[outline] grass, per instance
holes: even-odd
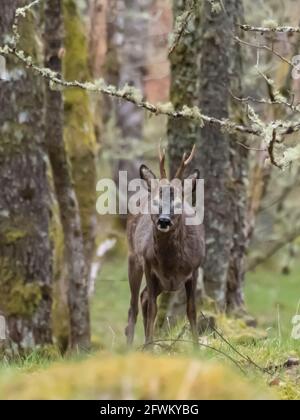
[[[282,274],[279,270],[269,271],[265,269],[260,269],[253,273],[248,274],[246,285],[246,301],[247,307],[250,313],[257,317],[260,326],[268,329],[271,336],[286,341],[291,336],[292,326],[291,322],[293,317],[297,312],[300,300],[300,264],[293,269],[289,275]]]
[[[186,380],[183,374],[185,367],[194,363],[199,374],[196,385],[189,390],[187,397],[196,397],[196,388],[202,396],[206,395],[199,384],[203,383],[203,378],[211,378],[212,388],[207,384],[209,390],[208,398],[214,398],[213,391],[216,386],[216,378],[223,378],[227,385],[227,375],[232,376],[232,391],[238,397],[241,385],[245,380],[240,370],[246,371],[245,398],[272,397],[284,399],[300,399],[300,391],[298,385],[300,378],[300,367],[296,366],[288,369],[282,365],[290,358],[300,357],[300,341],[291,339],[291,319],[295,315],[300,297],[299,283],[300,266],[296,267],[288,276],[274,270],[260,269],[253,273],[248,274],[245,290],[248,311],[258,320],[259,329],[249,328],[241,321],[218,316],[218,327],[234,346],[235,351],[211,332],[202,338],[202,346],[196,351],[191,344],[189,332],[184,333],[181,342],[163,341],[153,349],[155,356],[128,353],[125,344],[124,330],[126,322],[129,300],[129,291],[127,279],[127,262],[124,256],[114,255],[107,258],[103,265],[92,301],[92,336],[95,347],[100,353],[70,358],[63,358],[52,352],[34,352],[26,358],[9,363],[4,361],[0,364],[0,397],[8,398],[19,397],[43,397],[48,398],[57,397],[55,389],[61,390],[61,398],[123,397],[125,382],[130,382],[131,398],[150,397],[155,394],[157,398],[165,396],[174,398],[180,394],[180,384]],[[165,381],[173,381],[174,368],[181,379],[171,396],[165,389]],[[135,344],[135,350],[143,344],[143,332],[141,316],[139,316]],[[235,395],[226,393],[227,386],[218,384],[219,393],[214,396],[229,399]],[[172,341],[181,329],[180,324],[163,339]],[[158,375],[159,379],[155,382],[151,375],[159,369],[166,372],[166,376]],[[264,373],[256,366],[241,356],[248,357],[260,367],[269,369],[268,373]],[[75,378],[83,370],[87,379],[81,381],[81,386]],[[128,367],[136,364],[140,365],[136,373],[134,367],[131,374]],[[105,371],[109,377],[114,374],[114,380],[105,380]],[[140,390],[134,381],[140,376]],[[57,389],[57,381],[64,383]],[[261,389],[259,396],[254,390]],[[74,385],[68,386],[68,380]],[[102,386],[103,382],[111,385]],[[154,381],[156,385],[149,386]]]

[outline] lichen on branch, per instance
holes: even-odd
[[[77,88],[106,95],[124,100],[132,103],[139,107],[155,115],[165,115],[170,118],[178,119],[183,118],[196,121],[201,127],[205,124],[216,126],[230,133],[234,132],[238,132],[266,138],[266,131],[269,125],[262,122],[259,126],[253,119],[249,118],[249,125],[241,124],[229,119],[220,119],[203,114],[200,108],[196,106],[192,107],[183,104],[180,108],[175,109],[174,105],[170,103],[164,104],[153,104],[144,99],[143,95],[140,90],[128,85],[124,86],[120,89],[113,85],[108,84],[102,79],[91,81],[65,80],[62,75],[53,71],[48,68],[42,67],[34,63],[34,59],[22,50],[17,48],[19,37],[17,26],[16,24],[14,28],[12,42],[0,48],[0,54],[7,56],[13,56],[20,62],[48,81],[52,89],[60,89]],[[288,122],[276,121],[275,131],[282,137],[300,131],[300,121],[297,120]],[[257,28],[249,25],[239,25],[241,29],[251,31],[272,32],[300,32],[300,28],[280,27]],[[35,0],[26,6],[17,10],[15,22],[18,22],[18,16],[26,17],[26,13],[34,6],[40,3],[43,0]],[[183,21],[186,22],[186,15]]]

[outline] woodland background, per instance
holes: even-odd
[[[16,8],[28,5],[29,1],[1,0],[0,33],[1,53],[6,61],[6,72],[0,83],[0,310],[6,320],[6,340],[1,341],[0,398],[195,398],[271,398],[298,399],[300,341],[291,338],[293,317],[298,313],[300,299],[299,276],[299,179],[298,116],[300,109],[299,81],[293,74],[292,58],[300,53],[300,31],[275,31],[280,26],[299,27],[300,1],[200,0],[40,0],[15,18]],[[130,177],[136,177],[142,161],[157,170],[157,147],[160,142],[167,146],[169,169],[173,175],[183,153],[196,144],[197,150],[195,164],[205,181],[205,220],[207,252],[203,278],[199,278],[199,304],[206,317],[199,315],[199,350],[193,349],[184,316],[182,293],[162,296],[158,322],[158,342],[153,352],[142,352],[143,336],[140,318],[134,352],[126,350],[124,335],[129,299],[124,218],[96,215],[97,181],[105,177],[117,178],[118,170],[127,170]],[[265,33],[242,30],[239,23],[272,29]],[[65,86],[69,80],[78,87]]]

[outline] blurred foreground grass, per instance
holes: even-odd
[[[300,369],[297,365],[289,368],[285,365],[288,359],[300,357],[300,341],[290,339],[292,326],[291,319],[295,315],[300,297],[300,265],[287,276],[274,271],[258,270],[247,277],[246,293],[247,309],[258,321],[259,329],[249,328],[241,321],[218,316],[218,327],[229,340],[240,355],[218,337],[211,333],[202,338],[202,345],[196,351],[191,344],[188,331],[183,336],[180,342],[165,341],[153,348],[153,353],[128,353],[125,345],[124,330],[126,322],[129,298],[126,257],[114,255],[106,259],[96,285],[96,291],[92,301],[92,319],[93,341],[96,350],[90,354],[71,358],[58,356],[55,352],[35,352],[24,359],[8,363],[4,359],[0,364],[0,398],[97,398],[143,398],[248,399],[267,398],[300,399],[300,391],[298,385],[300,378]],[[140,350],[143,340],[142,321],[139,315],[135,345],[135,351]],[[179,324],[165,339],[174,339],[182,328]],[[268,373],[264,373],[259,367],[268,368]],[[258,367],[246,360],[248,356]]]

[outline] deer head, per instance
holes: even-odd
[[[185,170],[193,159],[195,152],[195,144],[189,156],[185,153],[184,153],[179,167],[173,180],[168,180],[165,167],[165,150],[162,150],[159,146],[159,158],[160,178],[157,178],[155,174],[145,165],[140,166],[140,178],[145,181],[149,194],[149,203],[151,207],[151,215],[154,226],[161,232],[167,232],[176,229],[182,218],[184,203],[183,184],[185,179],[190,179],[194,190],[196,181],[199,177],[199,170],[194,170],[192,174],[186,178],[184,178],[184,174]]]

